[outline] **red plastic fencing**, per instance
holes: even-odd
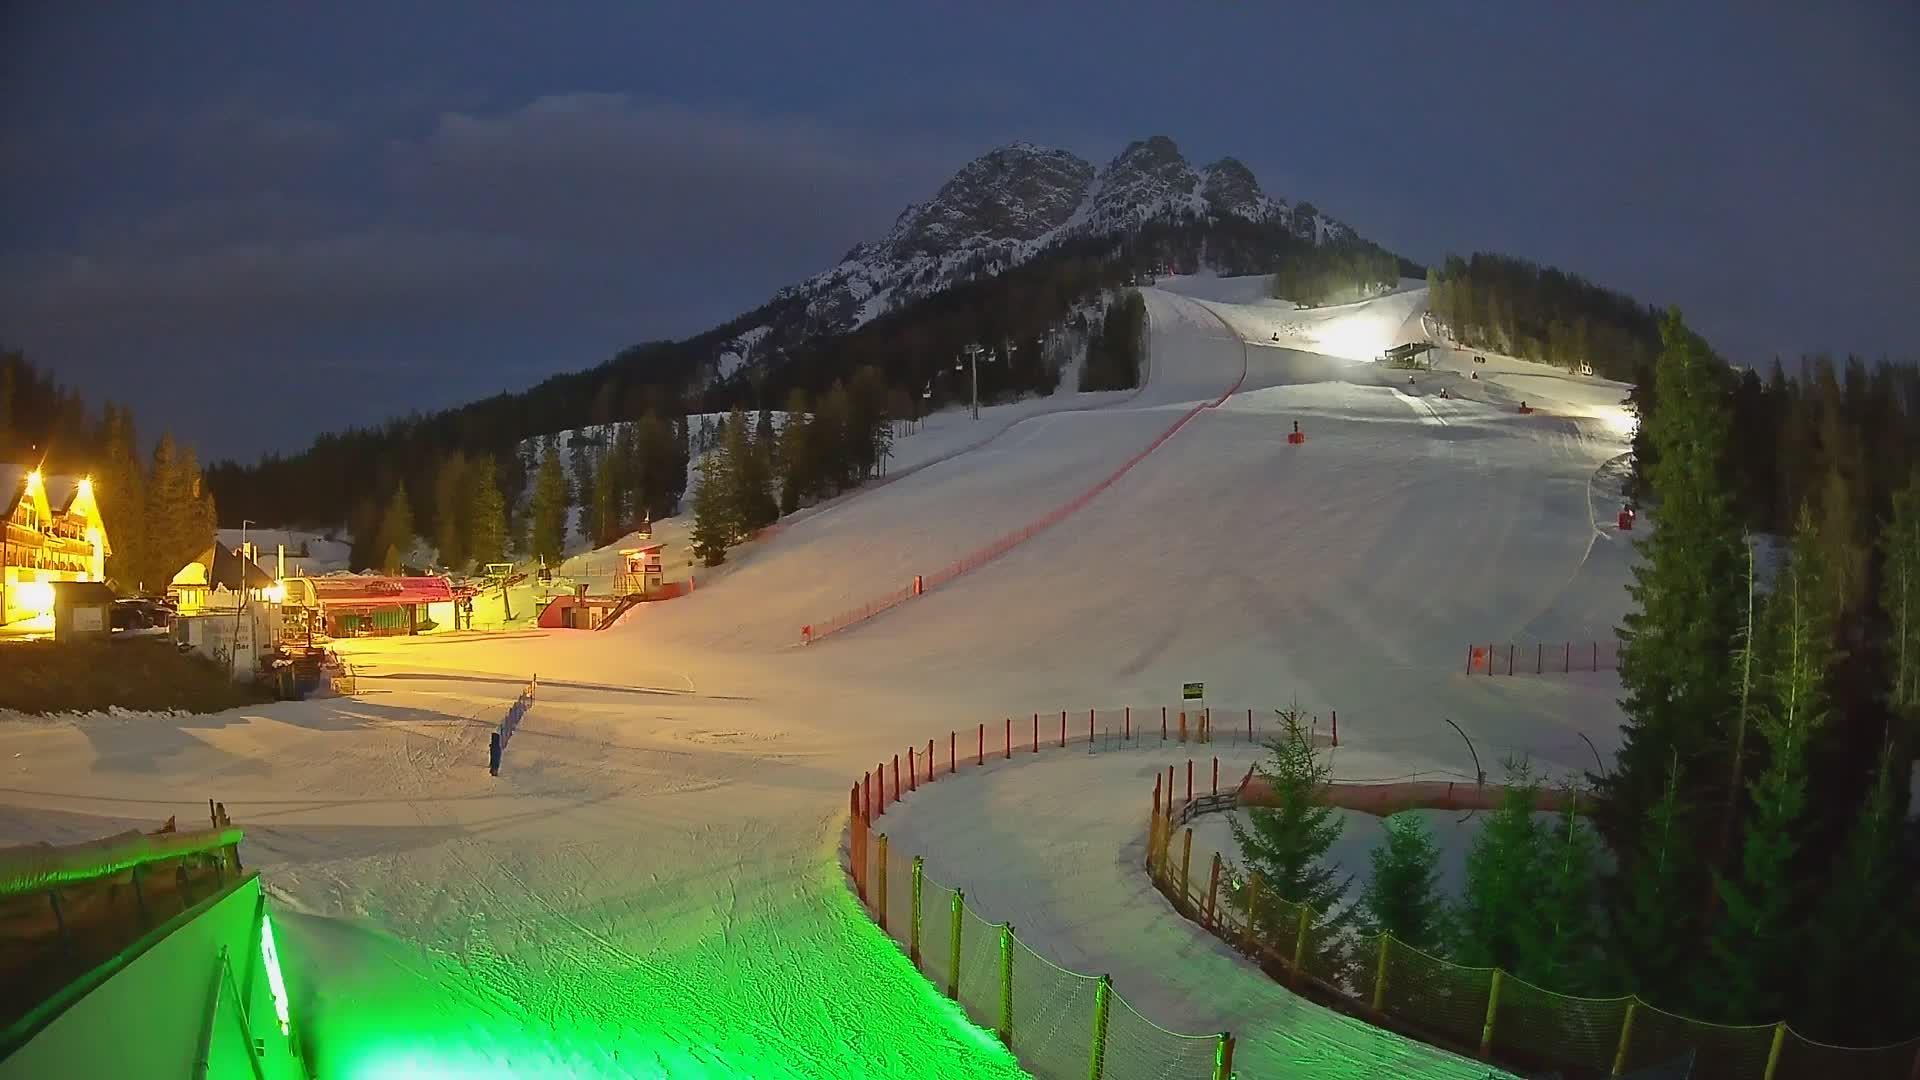
[[[808,644],[871,619],[927,590],[940,586],[993,560],[1077,512],[1111,487],[1134,467],[1165,443],[1201,411],[1219,406],[1240,389],[1246,377],[1245,367],[1238,380],[1216,399],[1193,406],[1163,432],[1109,475],[1072,500],[1024,527],[1009,533],[933,572],[916,576],[916,581],[906,587],[803,627],[801,631],[802,644]]]
[[[1540,675],[1619,670],[1619,646],[1616,640],[1572,641],[1519,643],[1470,643],[1466,650],[1465,672],[1469,675]]]

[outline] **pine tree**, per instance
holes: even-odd
[[[543,454],[534,486],[528,524],[528,545],[530,553],[548,565],[558,564],[564,550],[569,504],[569,492],[558,449],[550,443]]]
[[[1543,867],[1546,836],[1533,816],[1540,786],[1526,762],[1512,759],[1507,763],[1506,789],[1500,804],[1484,822],[1467,858],[1465,892],[1454,919],[1455,938],[1454,955],[1458,962],[1470,966],[1495,966],[1515,971],[1538,916],[1535,906],[1544,877]]]
[[[1888,646],[1892,685],[1888,703],[1894,719],[1888,736],[1897,773],[1911,768],[1915,750],[1915,725],[1920,716],[1920,471],[1915,471],[1904,488],[1893,495],[1891,517],[1884,529],[1880,544],[1883,555],[1881,606],[1889,621]],[[1906,800],[1895,791],[1895,809],[1904,812]]]
[[[1566,994],[1588,994],[1599,988],[1600,928],[1595,890],[1598,843],[1570,801],[1551,830],[1543,836],[1541,847],[1541,883],[1520,943],[1520,954],[1513,972],[1528,982]]]
[[[1635,816],[1658,798],[1667,762],[1678,752],[1683,800],[1714,806],[1726,777],[1725,736],[1736,684],[1729,647],[1739,621],[1739,531],[1720,471],[1725,456],[1727,421],[1718,362],[1673,310],[1661,326],[1665,346],[1657,367],[1654,396],[1660,405],[1643,423],[1657,456],[1650,477],[1658,507],[1651,536],[1638,541],[1639,558],[1629,592],[1638,609],[1627,614],[1622,628],[1619,666],[1627,720],[1615,770],[1595,778],[1601,797],[1594,820],[1617,854],[1631,858]]]
[[[1612,881],[1615,898],[1609,909],[1609,956],[1615,986],[1673,1010],[1684,1006],[1692,989],[1688,983],[1697,944],[1696,899],[1686,891],[1691,876],[1684,868],[1695,855],[1691,822],[1681,801],[1677,751],[1670,760],[1661,797],[1647,810],[1639,825],[1634,856]]]
[[[1308,730],[1295,709],[1280,713],[1285,732],[1268,747],[1269,755],[1258,767],[1258,773],[1269,784],[1275,804],[1252,809],[1246,813],[1248,825],[1234,819],[1230,826],[1247,871],[1258,874],[1268,895],[1308,907],[1324,917],[1345,894],[1351,879],[1339,879],[1338,868],[1322,862],[1344,827],[1337,811],[1319,799],[1331,775],[1331,767],[1316,756]]]
[[[848,448],[850,441],[848,435],[851,407],[847,390],[844,384],[836,382],[821,401],[812,425],[818,495],[838,494],[855,483],[858,472]]]
[[[1438,889],[1438,849],[1426,820],[1417,813],[1409,811],[1394,814],[1385,820],[1383,840],[1370,853],[1371,873],[1361,899],[1372,931],[1390,933],[1399,942],[1430,953],[1437,950],[1443,937],[1445,906]]]
[[[463,570],[470,560],[469,537],[471,530],[471,483],[468,476],[470,466],[463,452],[456,451],[443,459],[435,473],[433,495],[435,545],[438,550],[441,564],[455,570]]]
[[[611,463],[615,481],[615,496],[618,506],[620,531],[625,532],[648,513],[648,506],[643,496],[646,480],[643,474],[644,464],[640,449],[638,423],[621,424],[614,442]]]
[[[787,420],[779,438],[780,445],[778,459],[780,470],[781,489],[779,510],[784,514],[792,513],[814,495],[815,473],[813,426],[807,396],[803,390],[796,389],[791,392],[787,404]]]
[[[620,495],[624,479],[620,476],[621,464],[614,447],[610,447],[601,454],[593,472],[594,482],[591,496],[596,532],[591,535],[596,546],[610,543],[625,531]]]
[[[778,509],[772,490],[772,480],[769,462],[751,437],[747,415],[737,406],[729,416],[721,440],[721,452],[728,480],[729,516],[734,528],[732,542],[741,542],[751,538],[752,534],[777,519]]]
[[[404,560],[415,544],[415,531],[412,513],[404,482],[397,485],[389,499],[378,530],[375,550],[382,552],[381,569],[388,574],[400,572]]]
[[[495,478],[495,464],[491,455],[483,455],[473,461],[467,472],[468,488],[469,553],[474,562],[482,564],[506,561],[508,542],[505,500]]]
[[[153,578],[149,560],[147,487],[142,468],[131,412],[108,402],[105,411],[105,464],[95,490],[95,498],[112,551],[107,561],[107,573],[122,593],[162,590],[167,583]]]
[[[1826,721],[1827,703],[1823,684],[1831,657],[1830,596],[1819,559],[1822,543],[1812,511],[1803,507],[1787,565],[1768,605],[1768,671],[1771,700],[1755,715],[1755,726],[1769,754],[1767,766],[1748,787],[1750,807],[1741,861],[1733,874],[1715,877],[1725,911],[1713,927],[1709,943],[1710,966],[1704,998],[1729,1022],[1763,1022],[1782,1013],[1803,958],[1794,948],[1793,920],[1802,913],[1803,890],[1794,873],[1807,807],[1807,758],[1812,735]]]
[[[690,538],[695,555],[708,567],[717,566],[723,563],[735,533],[735,525],[732,515],[734,500],[728,489],[729,479],[723,460],[723,452],[716,449],[707,453],[700,461],[700,483],[694,494],[694,522]]]
[[[1919,989],[1912,972],[1920,957],[1914,950],[1914,928],[1901,926],[1890,914],[1899,910],[1902,893],[1896,846],[1898,824],[1893,807],[1893,762],[1890,746],[1883,754],[1877,777],[1856,817],[1844,847],[1826,878],[1826,886],[1811,921],[1812,938],[1803,1007],[1796,1011],[1796,1020],[1814,1039],[1846,1045],[1881,1045],[1911,1036],[1913,1028],[1901,1024],[1914,1014],[1914,1007],[1898,1005]]]
[[[599,535],[602,527],[596,515],[594,494],[597,488],[595,476],[595,454],[592,442],[580,435],[575,435],[571,451],[573,466],[573,484],[570,493],[572,502],[578,508],[577,523],[579,534],[589,540]]]

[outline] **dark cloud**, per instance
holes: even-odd
[[[1416,259],[1490,248],[1560,265],[1654,301],[1680,303],[1715,342],[1741,360],[1818,348],[1913,355],[1905,314],[1919,278],[1915,189],[1920,188],[1920,19],[1910,5],[1701,4],[1662,8],[1487,4],[1460,11],[1373,3],[1302,13],[1261,4],[1179,13],[1160,5],[975,9],[810,5],[667,6],[588,0],[536,19],[518,7],[422,0],[419,4],[297,8],[242,3],[123,8],[113,18],[57,5],[0,7],[0,30],[15,47],[0,71],[0,334],[97,396],[118,396],[219,454],[292,447],[325,428],[456,402],[594,363],[633,341],[692,333],[734,315],[875,235],[974,154],[1016,137],[1054,144],[1102,162],[1129,139],[1169,133],[1194,161],[1239,156],[1274,194],[1308,200]],[[300,403],[273,415],[256,404],[277,391]]]

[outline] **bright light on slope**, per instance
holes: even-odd
[[[1315,343],[1314,351],[1350,360],[1375,360],[1391,347],[1400,321],[1373,307],[1363,307],[1350,313],[1335,315],[1316,325],[1309,332]]]
[[[278,1021],[283,1035],[290,1034],[290,1015],[286,988],[279,962],[270,917],[263,913],[261,925],[261,952]]]

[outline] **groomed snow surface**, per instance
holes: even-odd
[[[1595,472],[1626,449],[1613,425],[1528,384],[1535,415],[1517,413],[1503,374],[1420,373],[1414,384],[1364,359],[1419,330],[1419,290],[1312,314],[1311,353],[1273,343],[1278,315],[1235,279],[1180,279],[1149,291],[1153,380],[1138,395],[1066,395],[975,422],[949,414],[928,427],[918,469],[794,518],[681,600],[639,607],[608,632],[538,631],[349,643],[363,693],[190,718],[114,716],[0,721],[0,842],[96,836],[225,801],[274,897],[297,995],[292,1005],[322,1076],[1012,1077],[1021,1070],[993,1038],[970,1026],[858,910],[838,861],[849,783],[877,760],[1007,715],[1174,701],[1184,680],[1205,680],[1210,700],[1340,711],[1342,777],[1471,771],[1456,721],[1488,764],[1516,750],[1561,773],[1592,765],[1582,733],[1610,755],[1619,721],[1612,673],[1488,678],[1462,673],[1467,642],[1607,639],[1624,606],[1628,545],[1609,526],[1616,505]],[[1486,1069],[1300,1002],[1171,912],[1136,869],[1153,771],[1182,757],[1145,751],[1052,757],[939,783],[888,813],[883,827],[1052,961],[1112,977],[1118,993],[1173,1030],[1236,1033],[1240,1076],[1486,1076]],[[799,627],[899,586],[1044,514],[1107,475],[1186,411],[1235,387],[1083,510],[975,572],[821,644],[798,646]],[[534,672],[541,688],[496,780],[485,772],[487,734]]]

